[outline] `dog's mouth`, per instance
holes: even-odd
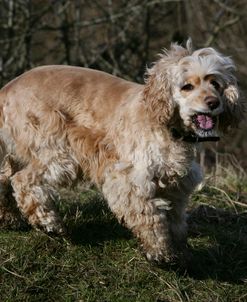
[[[216,127],[217,129],[217,117],[213,116],[208,113],[195,113],[191,118],[191,126],[192,130],[186,131],[179,131],[173,128],[172,131],[173,137],[178,139],[182,139],[183,141],[192,142],[214,141],[218,141],[220,139]]]
[[[209,132],[213,130],[213,129],[216,124],[217,120],[215,116],[210,116],[212,115],[201,113],[199,113],[192,116],[192,122],[195,126],[197,130],[205,132]]]
[[[217,117],[213,116],[208,113],[197,113],[193,115],[191,119],[193,127],[195,134],[198,138],[198,141],[217,141],[219,140],[219,136],[216,129],[217,121]]]

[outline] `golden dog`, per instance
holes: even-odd
[[[239,92],[233,72],[235,68],[232,60],[222,55],[212,48],[205,48],[193,51],[189,40],[185,49],[174,43],[147,72],[144,85],[127,81],[103,72],[79,67],[65,66],[46,66],[35,68],[13,80],[0,91],[0,139],[2,164],[0,178],[0,225],[5,226],[13,225],[21,226],[24,217],[33,227],[43,229],[47,232],[63,233],[64,227],[54,206],[54,200],[57,196],[56,188],[70,185],[76,181],[87,177],[101,190],[109,206],[120,222],[127,226],[140,240],[148,259],[160,262],[176,260],[186,249],[186,228],[185,209],[189,196],[202,178],[200,169],[194,161],[195,148],[200,141],[216,140],[230,128],[236,127],[242,117],[243,105],[239,98]]]

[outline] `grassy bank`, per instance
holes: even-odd
[[[153,301],[161,302],[176,301],[212,302],[219,301],[247,301],[247,212],[247,180],[243,171],[237,172],[222,169],[220,172],[223,177],[212,177],[202,189],[193,196],[189,212],[189,241],[192,253],[192,259],[187,272],[180,272],[173,268],[163,269],[152,266],[146,262],[139,249],[137,242],[128,231],[120,226],[107,208],[101,196],[95,191],[91,189],[70,193],[62,191],[62,198],[59,204],[60,210],[71,233],[71,237],[69,241],[62,238],[52,238],[40,232],[32,230],[25,232],[0,231],[0,298],[1,302],[26,301],[140,301]]]

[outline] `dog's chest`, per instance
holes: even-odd
[[[132,161],[134,169],[133,174],[135,175],[135,179],[139,179],[139,182],[147,181],[151,181],[155,179],[160,179],[167,184],[176,182],[178,179],[183,177],[187,174],[191,167],[191,163],[193,159],[194,155],[193,148],[187,147],[183,143],[179,142],[169,141],[163,136],[159,133],[155,133],[147,138],[149,139],[139,139],[139,143],[137,147],[132,154]]]
[[[183,177],[187,174],[189,167],[190,169],[191,158],[192,160],[191,154],[188,154],[188,150],[184,149],[183,147],[173,143],[165,144],[158,144],[154,143],[150,145],[149,153],[151,165],[147,165],[148,169],[152,170],[155,177],[167,179],[169,182],[169,179],[172,180],[172,178]]]

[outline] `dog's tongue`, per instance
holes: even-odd
[[[198,123],[200,128],[206,130],[208,130],[213,128],[213,120],[210,116],[201,114],[198,114],[196,117],[196,119]]]

